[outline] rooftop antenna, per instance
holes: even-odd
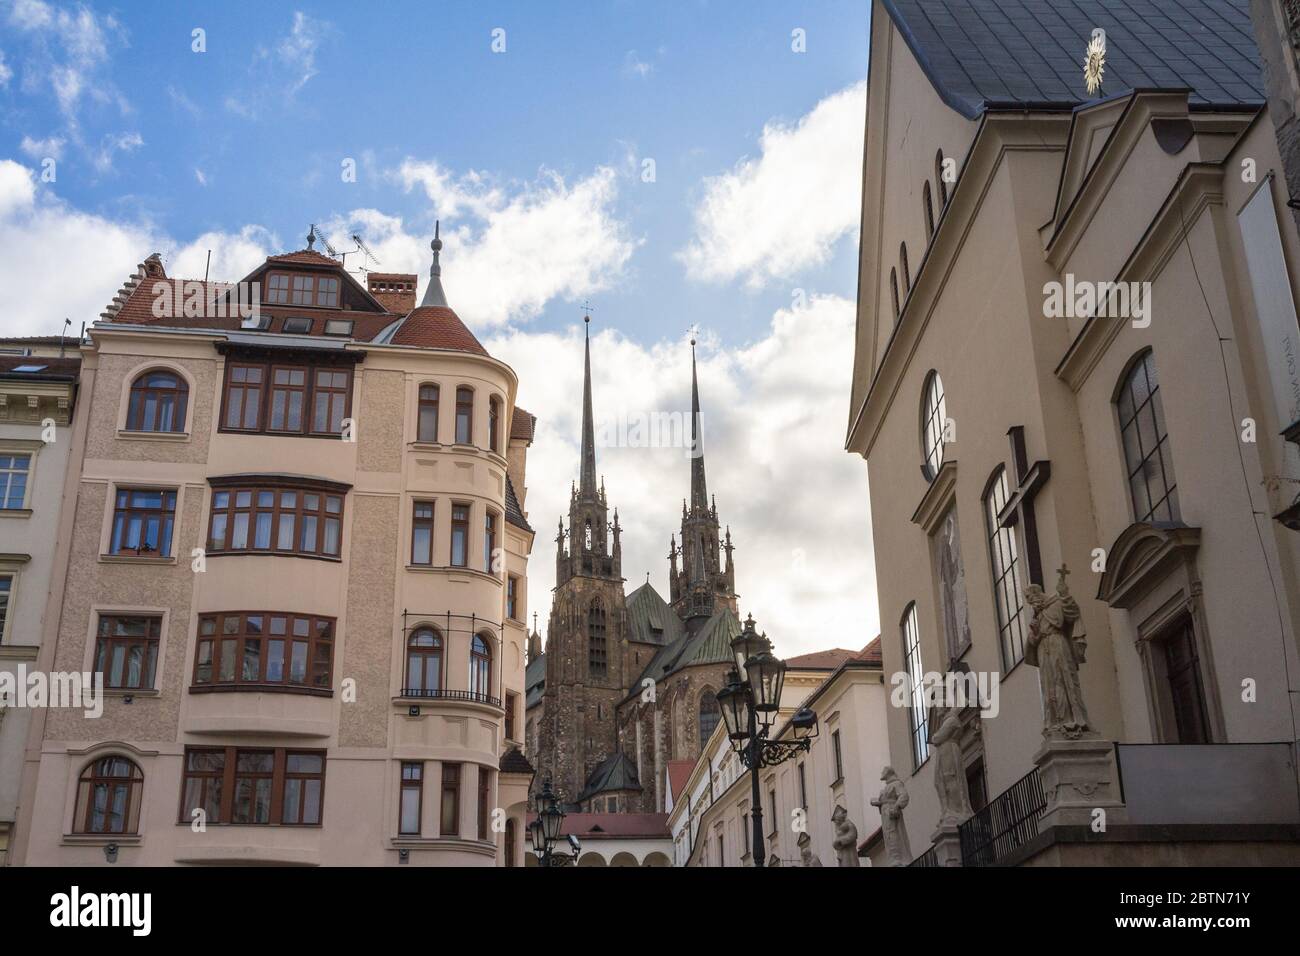
[[[352,234],[350,238],[356,243],[356,249],[343,253],[342,258],[344,267],[346,270],[346,256],[362,253],[368,263],[372,263],[377,266],[381,264],[364,242],[358,234]],[[368,265],[362,265],[358,270],[364,273],[370,271]]]
[[[60,337],[60,358],[64,358],[66,343],[68,329],[71,324],[70,318],[65,317],[65,319]]]
[[[211,255],[211,251],[210,248],[207,252],[207,256],[205,264],[205,269],[204,282],[206,286],[208,280],[209,274]]]
[[[325,236],[318,231],[316,226],[314,223],[310,225],[309,233],[307,238],[308,250],[312,250],[315,241],[319,239],[327,251],[330,257],[338,259],[340,255],[336,249],[331,245]]]

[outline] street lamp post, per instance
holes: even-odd
[[[756,868],[765,866],[759,772],[762,767],[776,766],[801,752],[807,752],[818,733],[817,717],[814,711],[802,707],[790,720],[795,739],[791,741],[769,739],[769,734],[778,712],[787,665],[772,654],[772,646],[765,636],[758,633],[751,613],[747,619],[741,633],[731,643],[735,664],[729,674],[727,685],[716,694],[732,748],[749,771],[751,779],[751,852]]]
[[[537,795],[535,800],[537,811],[535,818],[528,828],[530,841],[542,867],[553,867],[553,848],[559,838],[565,814],[561,808],[561,803],[552,788],[551,778],[548,774],[544,781],[542,790]]]

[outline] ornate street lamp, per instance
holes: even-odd
[[[551,778],[548,774],[544,781],[542,791],[534,798],[537,811],[534,821],[529,825],[529,835],[533,850],[538,857],[541,866],[548,867],[553,865],[553,848],[559,838],[565,814],[562,809],[560,801],[552,788]]]
[[[750,614],[741,632],[730,644],[737,663],[730,673],[726,684],[716,695],[732,748],[749,771],[751,778],[751,852],[756,868],[765,866],[759,772],[762,767],[776,766],[800,752],[807,752],[818,733],[817,714],[807,707],[801,708],[790,720],[794,741],[770,740],[768,735],[778,713],[787,665],[772,654],[772,646],[765,634],[760,635]]]

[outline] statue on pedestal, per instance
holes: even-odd
[[[881,825],[888,866],[906,866],[910,864],[912,856],[903,814],[909,799],[905,786],[892,767],[887,766],[882,770],[881,779],[886,784],[877,797],[870,801],[871,805],[878,807],[881,815]]]
[[[1066,581],[1067,567],[1059,568],[1055,594],[1047,595],[1041,586],[1032,584],[1025,588],[1025,599],[1032,611],[1024,657],[1026,663],[1038,668],[1044,708],[1043,737],[1050,739],[1075,739],[1095,735],[1090,726],[1080,685],[1079,666],[1086,661],[1086,636],[1081,620],[1079,606],[1070,593]]]
[[[833,833],[832,846],[835,850],[837,855],[837,865],[841,867],[859,867],[857,851],[858,833],[856,826],[847,817],[847,811],[841,806],[837,805],[832,813]]]
[[[807,832],[802,832],[796,842],[800,850],[801,862],[802,867],[822,867],[823,865],[818,855],[812,851],[811,839]]]
[[[960,743],[962,728],[958,707],[954,705],[940,710],[936,715],[937,723],[930,739],[932,752],[935,758],[934,780],[939,799],[940,811],[939,826],[951,826],[962,823],[972,815]]]

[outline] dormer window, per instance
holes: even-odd
[[[338,307],[340,283],[338,278],[322,277],[317,280],[316,297],[317,306],[334,308]]]
[[[354,325],[353,320],[327,320],[325,324],[325,335],[331,335],[348,336],[352,334]]]
[[[314,288],[314,280],[312,276],[297,275],[292,277],[293,288],[292,297],[292,303],[299,305],[311,305]]]
[[[290,334],[309,334],[312,327],[312,319],[304,317],[286,317],[283,323],[282,332]]]
[[[267,284],[267,301],[273,303],[289,303],[289,276],[281,274],[269,276]]]

